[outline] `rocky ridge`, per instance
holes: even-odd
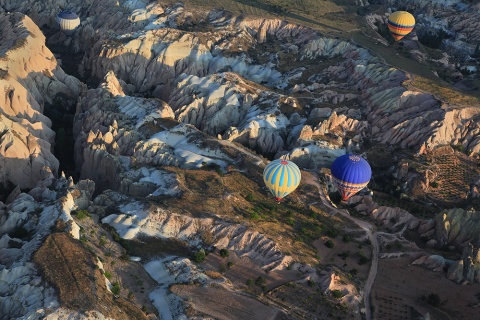
[[[71,235],[77,239],[79,238],[79,228],[73,220],[70,213],[74,208],[85,206],[89,201],[93,192],[93,184],[88,181],[81,181],[76,185],[64,178],[59,179],[48,179],[39,182],[36,188],[32,189],[31,194],[20,193],[12,202],[6,205],[0,202],[2,209],[0,216],[1,223],[0,236],[0,258],[2,269],[0,273],[0,280],[2,284],[0,291],[0,314],[4,317],[18,318],[23,317],[37,317],[46,316],[46,309],[54,309],[60,307],[54,289],[43,280],[36,267],[31,261],[32,254],[39,248],[59,219],[67,224]],[[57,200],[50,205],[45,204],[42,200]],[[28,236],[22,235],[19,230],[23,230]],[[62,198],[61,193],[67,193]]]
[[[0,115],[0,153],[2,161],[0,172],[3,184],[9,181],[22,188],[33,187],[39,180],[55,176],[58,170],[59,163],[52,153],[52,148],[55,141],[55,133],[50,129],[51,121],[43,115],[44,108],[52,104],[58,95],[63,95],[69,97],[77,96],[82,88],[81,83],[75,78],[65,74],[57,64],[55,57],[45,45],[45,38],[40,30],[29,17],[19,13],[4,14],[0,12],[0,26],[2,30],[0,53],[0,69],[1,73],[0,82],[5,89],[1,91],[0,98],[3,102]]]

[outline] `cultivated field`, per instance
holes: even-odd
[[[374,310],[375,319],[415,319],[418,314],[430,314],[431,319],[440,320],[480,319],[480,309],[474,307],[480,302],[476,295],[480,290],[480,283],[462,286],[447,279],[444,272],[433,272],[421,266],[409,265],[414,260],[409,257],[387,259],[380,259],[378,273],[373,288],[372,303]],[[438,307],[434,307],[426,302],[426,297],[431,293],[439,296],[441,301]]]

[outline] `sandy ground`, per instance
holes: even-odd
[[[210,287],[202,287],[191,285],[175,285],[170,288],[173,293],[187,300],[193,308],[205,315],[221,320],[246,320],[244,319],[255,320],[284,319],[285,317],[279,310],[264,304],[247,296],[220,288]]]
[[[391,259],[380,259],[378,272],[372,292],[372,302],[374,319],[396,319],[413,319],[417,311],[422,314],[430,313],[430,319],[441,320],[469,320],[480,319],[480,308],[473,308],[469,305],[478,304],[479,300],[476,296],[480,291],[480,283],[465,285],[460,285],[447,279],[444,272],[434,272],[420,266],[408,266],[413,260],[410,256]],[[422,295],[426,295],[430,293],[438,294],[442,302],[438,308],[434,308],[420,299]]]

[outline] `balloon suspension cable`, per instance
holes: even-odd
[[[286,154],[281,156],[280,159],[284,161],[290,161],[290,153],[288,153]]]

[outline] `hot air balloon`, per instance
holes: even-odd
[[[389,15],[388,22],[388,27],[395,41],[397,41],[401,39],[412,31],[415,25],[415,19],[411,13],[404,11],[397,11]]]
[[[290,161],[283,159],[277,159],[268,164],[264,170],[263,174],[263,178],[266,185],[269,189],[271,193],[275,196],[276,201],[280,201],[284,197],[294,191],[298,186],[300,182],[301,178],[301,173],[297,165]]]
[[[365,187],[368,183],[371,177],[372,172],[370,166],[366,160],[357,155],[345,154],[345,155],[338,157],[333,163],[331,167],[331,173],[333,177],[333,181],[342,196],[342,200],[346,200]]]
[[[61,11],[56,17],[56,21],[61,30],[66,34],[69,35],[73,34],[75,30],[80,24],[80,20],[77,14],[74,13],[70,11]]]

